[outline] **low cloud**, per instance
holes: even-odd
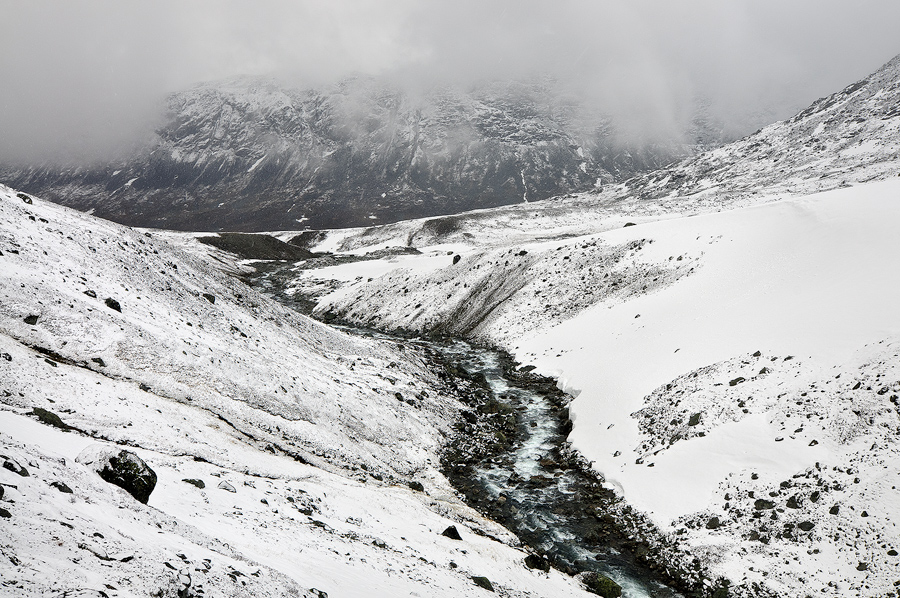
[[[893,0],[800,0],[788,3],[770,0],[692,0],[687,2],[567,0],[552,3],[535,0],[457,1],[397,0],[262,1],[126,2],[103,0],[66,2],[0,0],[5,27],[0,34],[0,163],[103,159],[151,134],[166,94],[200,82],[241,75],[275,75],[293,86],[317,86],[357,73],[386,76],[413,88],[448,83],[466,85],[481,80],[549,75],[563,88],[617,118],[633,136],[649,139],[683,130],[698,97],[709,99],[709,111],[737,132],[789,113],[868,74],[900,51],[895,32],[900,28],[900,5]]]

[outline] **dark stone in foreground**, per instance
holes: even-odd
[[[455,540],[462,540],[462,539],[457,529],[453,524],[443,531],[441,535]]]
[[[34,407],[32,410],[31,415],[35,415],[41,423],[65,430],[71,429],[71,427],[63,422],[59,416],[53,412],[39,407]]]
[[[110,308],[121,313],[121,307],[118,301],[112,298],[107,298],[105,301],[105,305]]]
[[[622,596],[622,588],[615,582],[611,579],[601,574],[594,572],[589,572],[582,575],[581,579],[589,591],[605,598],[617,598]]]
[[[103,480],[125,490],[141,503],[146,505],[157,481],[157,477],[154,471],[139,457],[133,452],[116,448],[99,445],[92,445],[79,454],[76,461],[85,465],[100,475]]]
[[[205,481],[198,479],[190,479],[186,478],[181,480],[200,489],[205,489]]]
[[[73,490],[66,484],[62,482],[58,481],[54,481],[49,484],[60,492],[65,493],[73,493]]]
[[[526,566],[532,569],[537,569],[546,572],[550,571],[550,565],[549,561],[538,555],[534,554],[529,554],[524,560]]]
[[[473,576],[472,579],[475,584],[489,591],[494,592],[492,585],[488,578],[481,576]]]
[[[38,315],[29,315],[24,318],[24,322],[29,325],[36,325],[38,321],[39,317]]]

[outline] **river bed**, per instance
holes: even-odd
[[[617,582],[625,598],[670,598],[682,595],[664,584],[664,577],[642,561],[639,555],[647,550],[619,526],[610,508],[618,499],[567,445],[566,436],[570,430],[566,405],[571,398],[556,387],[555,381],[532,374],[528,368],[518,368],[509,355],[457,339],[404,338],[351,326],[338,326],[345,331],[410,344],[431,355],[453,377],[464,380],[462,397],[470,406],[457,426],[457,435],[442,456],[443,472],[472,507],[510,529],[538,556],[530,566],[553,566],[572,575],[592,570]],[[308,315],[313,301],[284,293],[283,283],[291,274],[270,264],[248,280],[255,288]]]

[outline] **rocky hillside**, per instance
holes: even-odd
[[[485,595],[472,578],[487,577],[501,596],[585,596],[577,582],[557,572],[532,571],[522,564],[526,555],[511,534],[462,504],[438,469],[439,454],[461,405],[444,391],[419,353],[397,344],[347,336],[281,306],[225,274],[205,256],[222,250],[190,240],[192,253],[170,243],[162,233],[130,229],[0,186],[0,579],[0,596],[181,597],[470,596]],[[440,535],[455,524],[460,541]]]
[[[128,224],[192,230],[264,230],[358,226],[542,199],[618,181],[659,168],[723,141],[722,129],[701,108],[683,135],[676,132],[645,143],[625,143],[614,123],[597,108],[559,90],[550,80],[486,84],[465,90],[446,87],[414,95],[384,82],[359,77],[322,90],[290,89],[266,80],[242,79],[201,86],[169,97],[167,118],[145,149],[113,162],[92,167],[0,167],[0,181],[69,206]]]

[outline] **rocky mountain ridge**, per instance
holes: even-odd
[[[126,224],[188,230],[259,230],[346,227],[385,222],[544,199],[624,180],[722,143],[726,133],[701,104],[687,129],[644,142],[627,142],[608,115],[548,79],[483,84],[467,89],[444,87],[417,94],[372,78],[347,79],[332,87],[315,90],[287,88],[270,80],[244,78],[204,85],[169,96],[166,119],[143,150],[110,163],[87,167],[32,166],[24,168],[0,167],[0,179],[16,188]]]

